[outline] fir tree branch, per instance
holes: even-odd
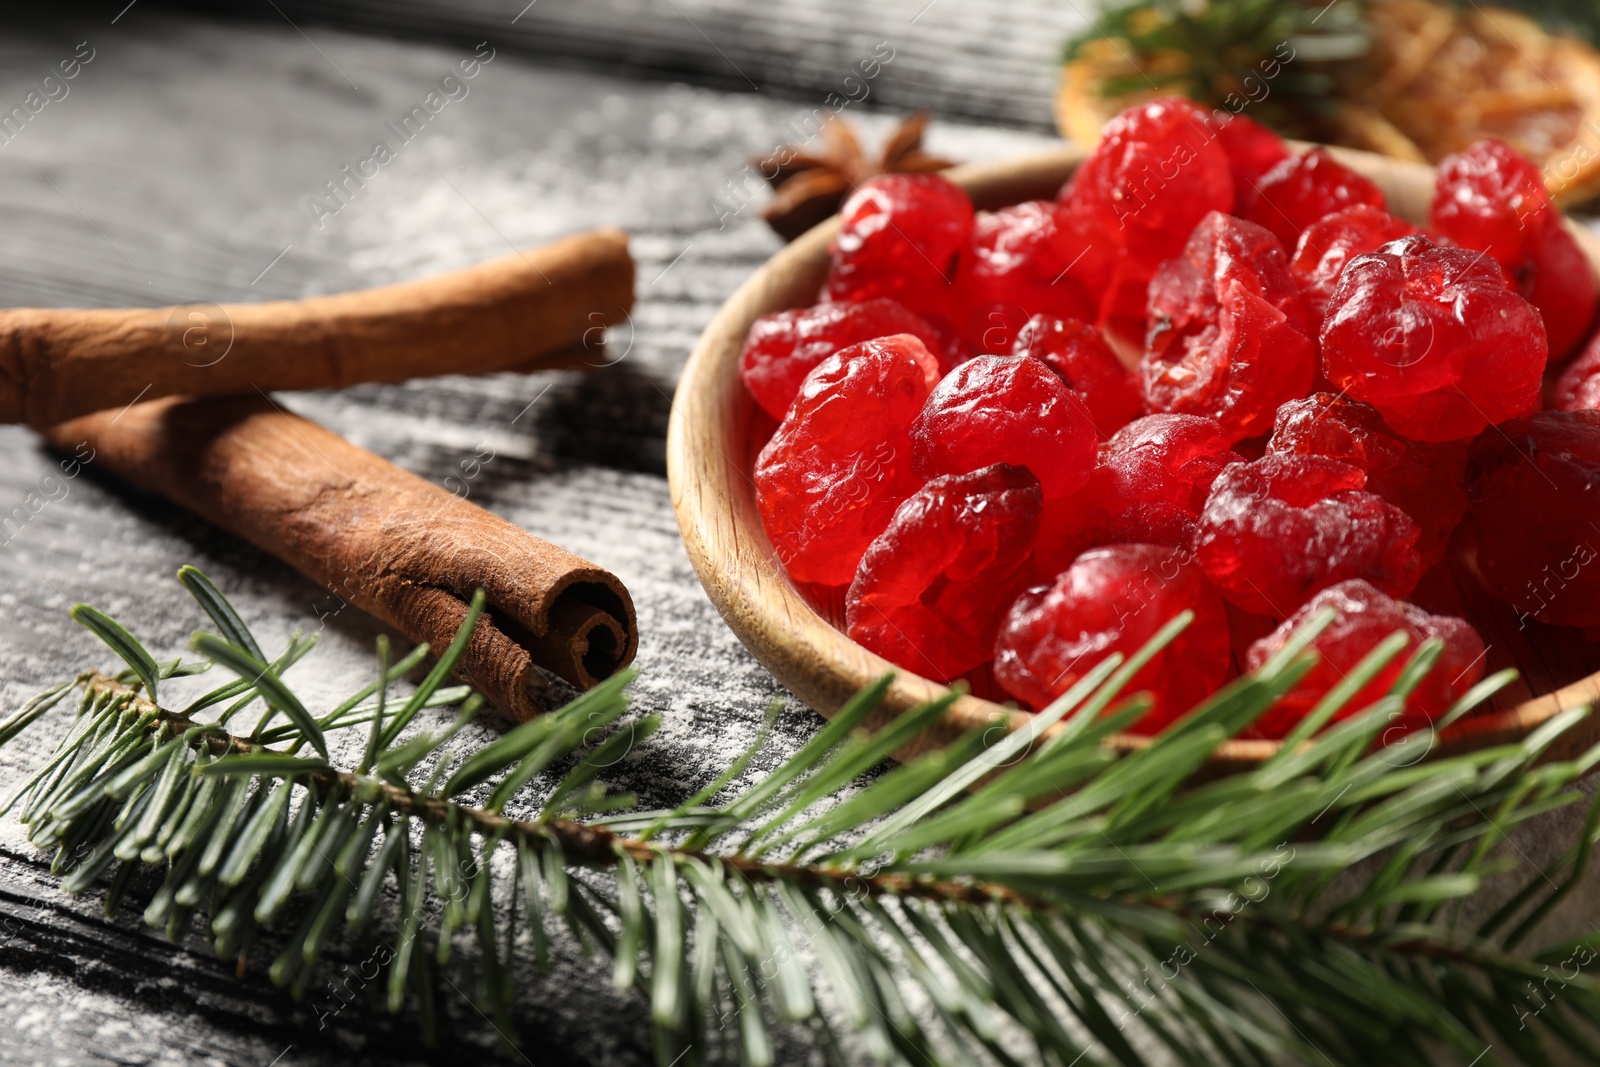
[[[398,708],[387,692],[421,656],[393,662],[380,642],[378,679],[320,717],[303,706],[281,675],[309,646],[296,637],[274,663],[203,574],[185,569],[184,582],[226,637],[197,637],[205,662],[161,664],[109,617],[75,611],[129,666],[120,676],[89,673],[45,691],[0,726],[4,745],[78,691],[78,714],[52,756],[8,800],[71,892],[105,884],[108,912],[125,900],[136,868],[164,871],[143,918],[180,940],[200,915],[215,951],[243,967],[271,928],[270,977],[298,998],[308,995],[322,954],[342,937],[383,938],[387,1007],[413,1007],[430,1034],[435,974],[464,936],[477,944],[480,1004],[505,1034],[514,1031],[513,953],[545,965],[559,931],[612,957],[614,984],[648,1000],[660,1061],[705,1062],[724,1038],[747,1063],[774,1061],[773,1029],[804,1024],[840,1063],[839,1023],[882,1063],[1016,1062],[1018,1038],[1059,1063],[1147,1063],[1156,1048],[1176,1062],[1424,1063],[1439,1045],[1481,1062],[1547,1062],[1553,1046],[1595,1053],[1600,987],[1583,969],[1600,954],[1600,938],[1529,954],[1517,948],[1581,877],[1600,819],[1592,803],[1580,839],[1474,930],[1461,927],[1455,913],[1504,862],[1496,847],[1517,824],[1581,798],[1574,785],[1600,758],[1544,762],[1545,753],[1586,711],[1562,715],[1517,745],[1419,763],[1436,735],[1414,732],[1403,749],[1376,746],[1439,650],[1418,648],[1389,696],[1350,715],[1345,704],[1402,646],[1387,641],[1312,715],[1316,721],[1276,758],[1249,773],[1187,786],[1217,743],[1245,728],[1303,675],[1318,619],[1267,666],[1221,691],[1138,753],[1119,756],[1100,743],[1144,710],[1121,694],[1144,660],[1186,623],[1181,617],[1137,658],[1104,662],[1059,701],[1010,736],[973,737],[864,781],[861,777],[945,711],[931,703],[873,735],[860,727],[884,695],[882,683],[858,696],[796,754],[742,790],[733,769],[670,811],[643,811],[599,785],[607,767],[653,730],[652,717],[629,717],[622,676],[470,753],[451,743],[479,707],[476,695],[444,687],[472,623]],[[150,692],[213,661],[242,674],[174,712]],[[349,730],[363,753],[354,771],[327,756]],[[256,699],[265,705],[248,737],[225,727]],[[453,726],[430,731],[424,711],[460,705]],[[1458,715],[1509,680],[1501,675],[1469,696]]]

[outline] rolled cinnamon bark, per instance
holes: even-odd
[[[623,231],[608,229],[574,236],[458,271],[407,283],[329,296],[257,304],[197,305],[163,309],[0,309],[0,422],[24,422],[41,427],[84,414],[169,395],[218,396],[277,390],[336,388],[364,382],[393,382],[423,376],[540,369],[545,358],[568,361],[575,345],[598,351],[604,328],[624,320],[633,302],[634,267]]]
[[[91,464],[151,489],[275,555],[328,589],[415,640],[442,651],[454,637],[477,587],[487,593],[487,606],[462,662],[462,673],[493,702],[524,720],[540,710],[527,691],[534,664],[586,689],[632,661],[638,641],[631,595],[614,575],[398,467],[264,397],[207,399],[169,398],[79,418],[46,430],[46,439],[84,459],[83,443],[93,449]]]

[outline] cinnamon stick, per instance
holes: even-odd
[[[336,388],[364,382],[394,382],[416,377],[539,369],[546,360],[569,363],[575,345],[598,351],[604,327],[622,322],[632,305],[634,268],[623,231],[605,228],[431,278],[331,296],[254,304],[196,305],[162,309],[0,309],[0,421],[45,426],[84,414],[169,395],[218,396],[277,390]]]
[[[540,710],[527,692],[535,664],[585,689],[630,663],[638,645],[632,598],[616,576],[404,470],[262,396],[206,400],[169,398],[82,417],[46,430],[49,442],[83,457],[83,442],[93,449],[93,464],[156,492],[291,564],[322,586],[417,641],[442,651],[461,625],[474,590],[484,588],[488,603],[462,662],[462,674],[496,704],[524,720]]]

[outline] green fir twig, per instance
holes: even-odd
[[[884,761],[944,713],[947,700],[920,707],[875,734],[862,726],[883,699],[888,679],[857,696],[796,753],[741,788],[734,769],[674,809],[645,811],[602,785],[609,766],[647,742],[657,720],[628,714],[625,674],[471,752],[452,744],[482,702],[463,687],[446,687],[482,598],[453,645],[409,698],[389,693],[425,652],[392,663],[381,641],[375,682],[318,716],[281,677],[308,646],[296,636],[273,662],[205,575],[187,568],[182,578],[222,633],[196,636],[201,661],[161,663],[104,614],[74,610],[129,666],[116,677],[92,672],[49,689],[0,725],[2,746],[78,693],[76,716],[52,756],[6,800],[73,893],[104,885],[108,913],[126,902],[137,869],[162,874],[142,917],[178,941],[198,925],[221,958],[266,961],[271,980],[304,998],[329,947],[349,938],[380,944],[386,1007],[415,1012],[425,1036],[432,1032],[435,975],[465,938],[475,944],[478,1002],[505,1036],[516,1032],[515,955],[547,967],[553,941],[564,936],[610,955],[615,985],[647,1001],[661,1063],[775,1062],[775,1032],[799,1027],[836,1063],[1307,1064],[1549,1062],[1559,1050],[1599,1056],[1600,985],[1584,968],[1600,955],[1600,937],[1528,951],[1523,942],[1581,876],[1600,824],[1593,802],[1579,839],[1547,869],[1532,871],[1497,847],[1515,825],[1581,798],[1575,782],[1600,760],[1600,748],[1569,762],[1543,758],[1588,710],[1562,714],[1518,744],[1419,762],[1435,735],[1415,732],[1403,748],[1374,747],[1439,651],[1417,648],[1391,694],[1364,710],[1347,704],[1402,646],[1385,641],[1315,713],[1325,722],[1255,770],[1211,781],[1195,778],[1216,745],[1246,728],[1305,673],[1318,620],[1263,668],[1231,684],[1139,752],[1120,755],[1101,743],[1143,713],[1143,701],[1122,699],[1129,679],[1183,619],[1127,664],[1113,656],[1017,732],[989,731],[897,766]],[[215,663],[241,675],[177,711],[156,702],[151,691]],[[1521,868],[1517,888],[1476,925],[1461,918],[1488,875]],[[1507,673],[1481,684],[1453,714],[1461,714],[1510,680]],[[224,726],[256,701],[262,705],[250,737]],[[345,748],[362,753],[353,771],[333,762]]]

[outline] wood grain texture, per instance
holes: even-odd
[[[779,253],[732,296],[703,334],[683,373],[668,438],[668,476],[687,549],[706,590],[729,624],[762,663],[812,707],[829,715],[861,689],[892,670],[897,678],[873,720],[878,727],[922,703],[949,695],[946,686],[916,676],[857,645],[843,632],[840,605],[813,605],[788,578],[763,528],[751,475],[756,454],[772,428],[745,391],[738,372],[739,353],[748,327],[760,314],[814,303],[827,267],[827,246],[837,228],[837,219],[822,224]],[[1499,702],[1441,735],[1434,754],[1453,753],[1515,742],[1563,710],[1588,704],[1600,694],[1600,647],[1575,630],[1551,627],[1527,630],[1511,610],[1491,602],[1457,564],[1422,590],[1417,599],[1431,609],[1465,616],[1480,630],[1490,650],[1488,669],[1514,665],[1521,674],[1520,688],[1500,695]],[[1082,149],[1071,146],[1054,152],[948,172],[970,192],[976,206],[989,209],[1027,199],[1051,198],[1086,156]],[[1350,150],[1336,150],[1339,159],[1380,184],[1396,214],[1426,224],[1434,177],[1432,168]],[[961,695],[941,722],[897,754],[903,760],[976,730],[1017,728],[1027,717],[977,696]],[[1253,767],[1279,750],[1277,741],[1233,740],[1222,744],[1209,762],[1211,774]],[[1600,717],[1592,717],[1563,737],[1551,756],[1569,758],[1600,740]],[[1600,244],[1584,229],[1568,223],[1592,262],[1600,270]],[[1124,751],[1146,747],[1149,737],[1115,734],[1107,743]]]
[[[84,414],[167,396],[223,396],[261,391],[320,389],[445,375],[541,370],[572,359],[571,349],[601,364],[605,328],[625,322],[632,307],[635,268],[623,231],[608,229],[571,236],[441,275],[358,291],[286,301],[117,309],[14,308],[0,311],[0,422],[25,422],[42,428]]]

